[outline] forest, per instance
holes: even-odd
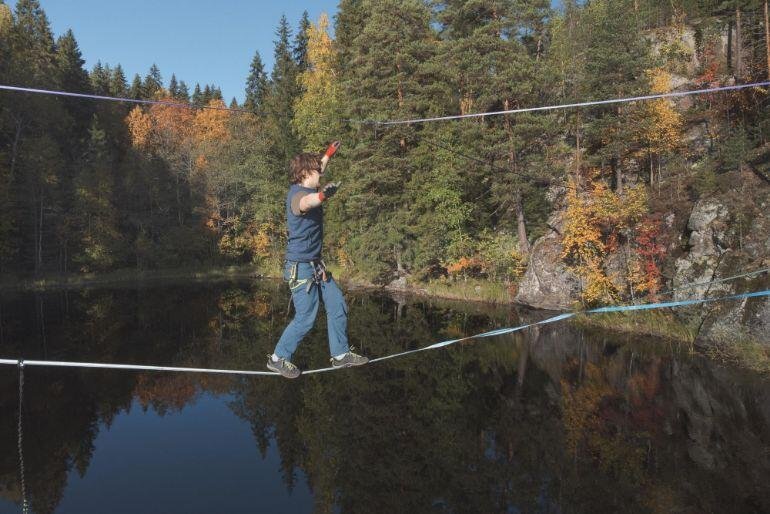
[[[328,171],[329,180],[342,181],[340,192],[326,207],[325,259],[352,277],[382,285],[403,277],[415,283],[473,277],[513,285],[525,272],[534,243],[544,234],[557,232],[563,249],[560,259],[581,279],[582,300],[592,304],[657,293],[670,277],[673,257],[684,250],[681,223],[666,223],[667,213],[687,211],[698,199],[733,193],[737,247],[757,216],[754,193],[769,183],[770,117],[766,87],[686,97],[430,123],[386,124],[381,122],[572,103],[768,81],[770,60],[767,0],[606,0],[566,1],[555,9],[548,0],[341,0],[335,17],[310,20],[306,13],[295,26],[283,16],[276,26],[273,70],[267,70],[258,51],[251,62],[243,103],[225,100],[215,82],[191,87],[173,73],[168,80],[156,65],[129,80],[120,64],[99,63],[87,71],[73,31],[56,36],[38,0],[19,0],[13,11],[0,0],[0,84],[184,104],[189,108],[161,104],[145,105],[0,91],[0,273],[6,276],[249,265],[278,270],[285,240],[284,200],[288,160],[299,151],[322,151],[331,139],[344,142]],[[621,251],[627,264],[621,279],[613,275],[611,261]],[[554,227],[554,212],[563,220]]]

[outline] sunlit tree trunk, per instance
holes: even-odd
[[[21,120],[16,120],[16,127],[13,145],[12,144],[11,158],[10,173],[11,177],[15,177],[15,168],[17,160],[18,154],[18,147],[21,137],[23,125]]]
[[[734,50],[736,63],[735,72],[736,77],[742,77],[742,42],[741,19],[741,13],[740,9],[736,4],[736,18],[735,41],[735,46]]]
[[[530,247],[527,234],[525,217],[522,202],[521,193],[517,191],[514,197],[514,205],[517,221],[517,230],[519,251],[524,255],[528,255],[530,251]]]
[[[765,0],[764,5],[764,17],[765,39],[766,54],[767,64],[767,75],[769,81],[770,79],[770,18],[768,6],[768,0]]]
[[[35,202],[36,206],[35,211],[36,215],[34,241],[35,239],[34,248],[35,246],[34,255],[35,253],[34,260],[35,264],[34,269],[35,273],[39,273],[42,270],[43,222],[44,200],[43,202],[42,192],[39,197]]]

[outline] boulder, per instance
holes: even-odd
[[[728,248],[727,239],[728,218],[729,214],[728,209],[721,203],[715,200],[705,199],[697,202],[694,206],[688,222],[690,251],[676,261],[673,288],[679,288],[683,285],[708,282],[713,280],[722,256]],[[702,298],[707,292],[728,291],[728,284],[714,284],[710,286],[704,284],[675,291],[674,296],[675,300]]]
[[[514,301],[518,303],[544,309],[559,310],[570,308],[578,296],[580,289],[579,278],[572,273],[565,265],[562,258],[562,248],[560,231],[563,224],[563,212],[557,212],[549,220],[550,232],[537,240],[532,248],[527,269],[519,285],[518,291]]]
[[[673,297],[677,300],[724,296],[746,291],[765,289],[770,285],[769,279],[739,279],[727,282],[707,284],[708,282],[757,267],[746,268],[743,264],[747,256],[753,262],[760,262],[770,251],[770,239],[766,231],[768,220],[763,216],[757,217],[753,222],[741,254],[730,241],[734,238],[734,231],[730,226],[728,207],[716,200],[704,199],[695,204],[688,223],[689,235],[689,252],[675,262],[674,288],[689,284],[699,284],[692,287],[676,290]],[[696,309],[682,309],[676,313],[684,320],[694,321],[701,328],[698,337],[701,342],[731,343],[739,339],[747,338],[770,345],[770,299],[764,297],[705,304]]]

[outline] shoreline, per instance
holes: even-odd
[[[105,288],[116,286],[146,286],[185,283],[212,283],[249,280],[282,280],[280,274],[267,272],[276,266],[248,266],[141,271],[130,269],[101,274],[95,273],[52,274],[35,277],[11,277],[0,280],[0,293],[13,292],[38,292],[77,289]],[[696,342],[698,332],[682,324],[672,313],[652,312],[630,316],[626,314],[590,316],[579,315],[569,321],[584,328],[600,330],[618,334],[656,337],[666,341],[686,344],[693,350],[697,348],[714,360],[736,364],[742,368],[757,371],[764,375],[770,372],[770,354],[756,344],[738,339],[734,343],[706,344]],[[451,284],[426,284],[427,287],[406,287],[381,286],[347,276],[336,269],[332,269],[345,290],[381,291],[395,297],[443,300],[451,302],[469,302],[481,306],[557,312],[514,302],[509,293],[508,285],[478,280],[465,281]],[[448,292],[448,288],[458,284],[457,292]]]

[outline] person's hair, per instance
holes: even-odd
[[[292,184],[299,184],[314,170],[321,170],[321,154],[315,153],[302,153],[297,155],[290,161],[289,172],[289,179]]]

